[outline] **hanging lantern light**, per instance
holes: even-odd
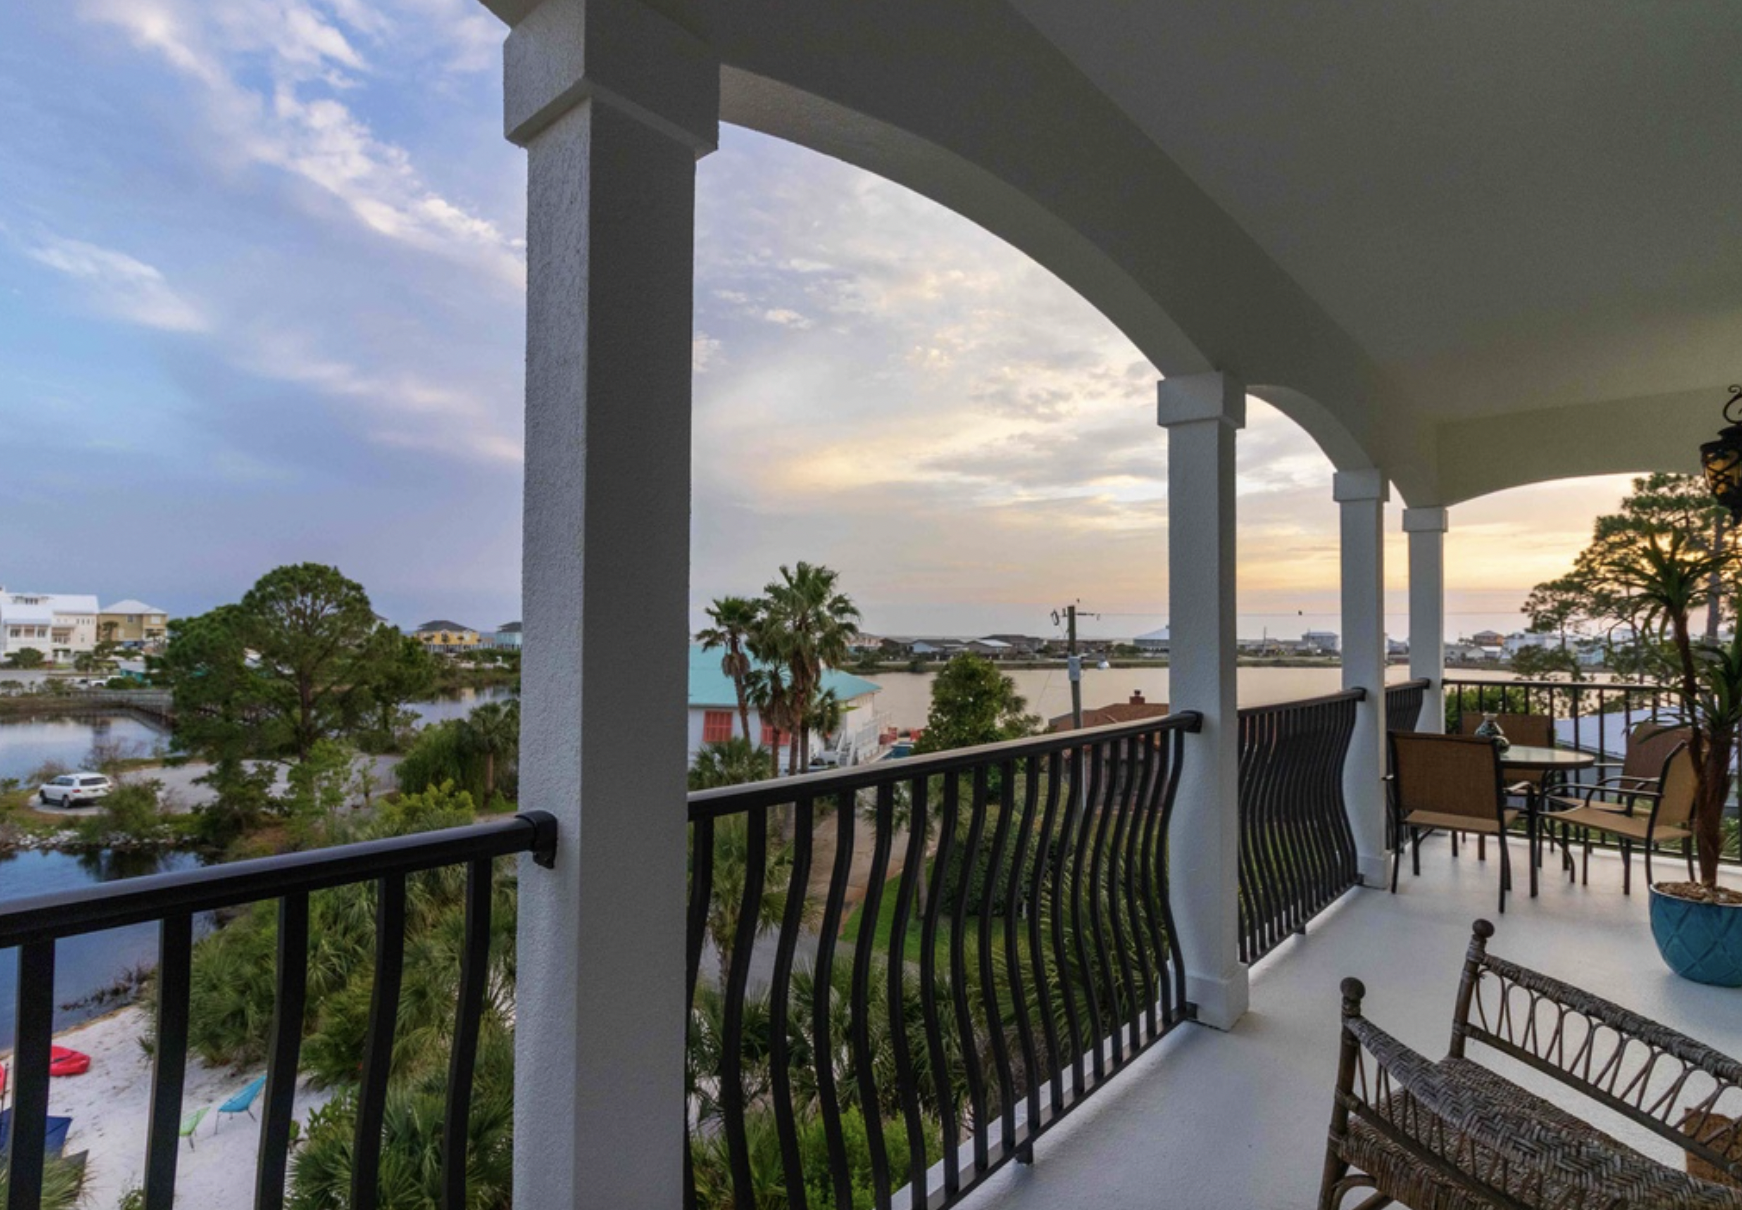
[[[1733,521],[1742,522],[1742,417],[1733,413],[1742,403],[1742,386],[1731,385],[1731,395],[1724,408],[1724,417],[1728,423],[1716,439],[1701,445],[1701,456],[1704,473],[1710,490],[1719,502],[1730,509]]]

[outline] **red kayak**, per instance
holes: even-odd
[[[51,1049],[51,1059],[49,1067],[50,1077],[72,1076],[86,1073],[91,1065],[91,1058],[84,1053],[54,1045]]]

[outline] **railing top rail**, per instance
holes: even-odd
[[[556,819],[549,813],[535,810],[508,819],[225,864],[188,871],[126,879],[96,886],[21,898],[0,904],[0,949],[156,920],[182,913],[196,913],[377,878],[388,874],[413,872],[490,857],[530,851],[541,864],[550,864],[556,840]]]
[[[962,771],[1003,760],[1061,752],[1099,742],[1174,731],[1197,732],[1202,728],[1202,715],[1195,711],[1183,711],[1160,718],[1074,730],[885,761],[833,771],[689,792],[688,799],[690,821],[713,818],[749,810],[841,794],[888,783]]]
[[[1242,717],[1251,717],[1266,713],[1276,712],[1356,701],[1364,701],[1367,695],[1364,687],[1356,687],[1335,693],[1304,699],[1238,708],[1238,715]]]
[[[1402,682],[1390,683],[1385,686],[1386,693],[1400,691],[1405,691],[1430,688],[1432,684],[1431,678],[1416,678]]]
[[[1677,692],[1673,686],[1653,683],[1602,681],[1556,681],[1463,677],[1447,674],[1443,683],[1448,687],[1490,686],[1534,690],[1555,690],[1579,693],[1596,692],[1623,692],[1643,694],[1672,694]]]

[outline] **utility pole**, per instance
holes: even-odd
[[[1079,655],[1077,630],[1078,606],[1074,603],[1064,607],[1064,619],[1067,626],[1067,654],[1068,676],[1071,692],[1073,729],[1081,729],[1083,725],[1081,686],[1081,660]],[[1052,614],[1053,624],[1057,625],[1061,622],[1060,612],[1056,610]]]

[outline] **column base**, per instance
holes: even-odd
[[[1188,1001],[1196,1007],[1195,1019],[1198,1024],[1225,1031],[1230,1030],[1249,1008],[1250,993],[1248,969],[1244,966],[1238,966],[1234,974],[1223,977],[1187,973],[1186,990]]]
[[[1363,854],[1358,856],[1357,866],[1360,886],[1383,889],[1389,886],[1391,857],[1390,852],[1382,852],[1375,854]]]

